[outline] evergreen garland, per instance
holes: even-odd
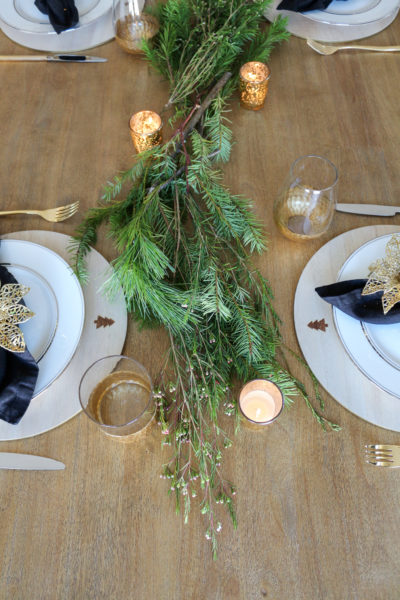
[[[221,472],[222,450],[232,444],[230,438],[220,427],[220,413],[237,416],[237,405],[229,391],[233,384],[256,378],[271,378],[281,389],[288,404],[299,392],[322,427],[338,428],[315,411],[302,384],[280,365],[278,353],[282,348],[278,317],[272,305],[272,293],[267,280],[250,264],[251,255],[266,250],[261,228],[253,216],[249,201],[232,193],[224,186],[219,165],[230,159],[231,133],[227,116],[227,101],[237,86],[239,67],[249,60],[267,61],[274,45],[288,38],[284,19],[279,18],[265,31],[263,14],[271,0],[169,0],[156,9],[161,29],[151,46],[144,41],[145,56],[170,85],[169,107],[173,108],[172,122],[183,121],[168,143],[139,154],[132,168],[118,175],[107,185],[100,205],[90,210],[78,230],[73,243],[75,269],[81,280],[85,280],[85,255],[96,242],[98,227],[105,221],[119,254],[107,287],[112,291],[122,286],[129,311],[144,324],[165,326],[170,340],[170,368],[162,372],[157,383],[158,419],[162,429],[164,444],[173,446],[173,456],[164,466],[162,476],[169,480],[169,490],[175,494],[177,509],[183,504],[186,521],[192,500],[201,489],[200,509],[208,518],[206,537],[211,540],[214,555],[217,547],[216,537],[221,528],[216,515],[216,504],[225,504],[236,526],[233,498],[235,487],[224,479]],[[122,190],[128,181],[130,188],[127,194]]]

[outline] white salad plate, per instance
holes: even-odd
[[[395,10],[399,8],[399,0],[335,0],[324,10],[316,10],[305,13],[309,19],[335,26],[343,26],[347,27],[352,25],[359,26],[376,23],[385,18]]]
[[[127,312],[123,293],[120,289],[111,300],[104,292],[104,286],[110,275],[111,266],[102,255],[93,249],[87,257],[87,265],[89,280],[83,287],[85,310],[85,320],[79,343],[73,356],[66,367],[52,383],[32,400],[25,414],[19,423],[14,425],[0,420],[0,442],[27,438],[47,432],[65,423],[81,411],[78,394],[79,383],[83,374],[92,363],[105,356],[121,354],[125,340],[127,328]],[[69,236],[55,232],[41,230],[16,232],[2,237],[0,252],[6,240],[25,240],[46,247],[52,254],[56,253],[62,259],[67,260],[71,257],[69,247],[71,240]],[[109,326],[99,326],[99,316],[108,318]],[[40,267],[40,274],[43,275],[43,271]],[[90,428],[89,419],[86,420]]]
[[[34,393],[34,397],[45,390],[62,372],[70,361],[78,345],[84,322],[84,299],[80,284],[67,263],[56,253],[38,244],[20,240],[2,240],[0,244],[0,263],[8,268],[19,283],[29,286],[30,290],[24,298],[25,303],[36,315],[21,325],[27,347],[38,363],[39,373]]]
[[[400,324],[381,325],[364,323],[358,321],[334,307],[333,312],[336,327],[340,338],[346,350],[353,361],[364,374],[383,390],[400,398]],[[385,247],[392,235],[384,235],[368,242],[355,251],[346,261],[339,273],[338,281],[367,278],[369,273],[369,266],[379,258],[385,257]]]
[[[335,0],[324,10],[316,10],[303,13],[284,10],[276,10],[281,0],[273,0],[272,4],[267,9],[265,15],[271,22],[280,15],[288,18],[287,28],[292,34],[305,39],[309,38],[324,42],[343,42],[366,38],[381,31],[391,24],[397,15],[400,5],[400,0]]]
[[[297,337],[301,350],[308,365],[320,383],[335,400],[352,413],[370,423],[388,430],[400,432],[400,401],[398,397],[386,391],[362,371],[356,363],[349,355],[336,328],[332,305],[318,296],[314,288],[335,282],[349,258],[368,242],[385,235],[388,240],[389,234],[396,233],[400,234],[400,226],[380,225],[363,227],[348,231],[334,238],[321,247],[309,260],[300,276],[295,295],[294,306],[294,320]],[[384,255],[385,241],[381,246],[375,246],[371,262]],[[357,273],[353,270],[346,271],[344,276],[362,278],[367,272],[358,273],[359,268],[355,261],[352,266],[357,266]],[[377,344],[393,353],[393,346],[386,340],[385,345],[375,338]],[[331,416],[327,401],[325,411],[327,418]],[[375,355],[373,360],[377,361],[377,352],[371,348],[371,353]],[[356,330],[362,327],[355,319]],[[356,335],[361,338],[360,331]],[[368,261],[367,254],[364,261]],[[317,328],[317,324],[324,325]]]
[[[48,17],[39,11],[34,4],[34,0],[0,0],[0,27],[8,37],[20,45],[38,50],[54,52],[76,52],[91,48],[106,42],[115,37],[112,23],[112,0],[76,0],[75,3],[79,13],[79,22],[76,26],[61,33],[57,34],[50,23]]]

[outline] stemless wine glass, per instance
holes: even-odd
[[[285,183],[274,204],[274,219],[281,233],[292,240],[305,240],[319,237],[328,230],[334,214],[336,202],[336,194],[338,175],[335,165],[326,158],[316,155],[307,155],[299,158],[293,163]]]
[[[138,54],[142,52],[142,43],[143,39],[149,39],[156,35],[159,29],[159,21],[153,16],[144,12],[145,4],[145,0],[113,0],[113,23],[116,42],[127,52],[133,54]]]
[[[93,363],[86,371],[82,377],[79,388],[79,399],[82,407],[87,416],[98,425],[104,433],[122,441],[130,441],[130,437],[148,425],[155,414],[155,404],[150,376],[144,367],[134,359],[124,356],[115,355],[102,358]]]

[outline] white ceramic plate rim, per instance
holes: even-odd
[[[386,17],[399,7],[399,0],[381,0],[378,5],[368,10],[359,12],[352,14],[333,13],[320,10],[312,11],[302,14],[308,19],[329,25],[338,26],[360,26],[374,23]],[[346,0],[349,2],[352,0]]]
[[[22,18],[37,24],[49,24],[50,20],[48,16],[40,11],[31,0],[13,0],[15,10]],[[81,17],[88,12],[94,9],[100,0],[75,0],[75,4],[79,12],[79,16]]]
[[[37,397],[61,374],[72,359],[80,339],[84,322],[84,299],[81,287],[67,262],[54,252],[45,247],[35,243],[26,241],[9,239],[1,239],[0,255],[2,264],[10,263],[22,265],[36,270],[39,263],[41,267],[41,274],[55,294],[59,310],[59,318],[55,334],[49,347],[39,364],[39,374],[33,397]],[[26,341],[29,349],[29,340]]]
[[[42,35],[63,36],[67,32],[77,32],[93,24],[99,19],[110,9],[112,4],[111,0],[99,0],[99,2],[93,9],[82,15],[76,27],[67,30],[58,35],[50,24],[38,24],[25,19],[16,11],[14,4],[14,0],[1,0],[0,7],[0,19],[11,28],[22,33],[34,35]]]
[[[0,27],[5,35],[9,37],[12,41],[24,47],[46,52],[78,52],[85,51],[103,44],[114,38],[114,30],[112,22],[112,12],[111,8],[100,18],[86,27],[66,30],[61,35],[38,34],[26,33],[10,27],[0,20]]]
[[[333,0],[324,11],[326,13],[331,14],[356,14],[365,12],[373,8],[379,4],[382,0],[345,0],[347,1],[339,0]]]
[[[368,335],[368,327],[337,309],[333,307],[333,316],[336,329],[340,339],[347,353],[363,374],[379,387],[396,398],[400,398],[400,369],[385,358],[371,342]],[[373,249],[375,258],[383,257],[386,244],[392,235],[384,235],[367,242],[350,255],[341,268],[338,275],[338,280],[345,280],[353,277],[348,270],[352,269],[351,273],[359,273],[358,278],[367,277],[369,264],[371,264],[371,257],[367,259],[366,254]],[[389,326],[379,326],[384,328]]]
[[[399,9],[397,8],[390,14],[386,17],[376,22],[362,25],[343,26],[339,25],[330,25],[309,19],[305,14],[289,11],[278,11],[276,8],[281,0],[273,0],[272,5],[266,9],[265,16],[269,21],[273,21],[280,15],[288,18],[287,29],[293,35],[305,39],[309,38],[323,42],[336,43],[348,42],[363,39],[371,36],[387,28],[393,21],[396,17]]]
[[[331,14],[356,14],[365,12],[373,8],[379,4],[382,0],[345,0],[347,1],[339,0],[333,0],[324,11],[326,13]]]

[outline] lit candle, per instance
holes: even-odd
[[[131,135],[135,148],[138,153],[142,152],[162,143],[162,124],[161,117],[156,113],[152,111],[140,111],[132,116],[130,120],[130,127]]]
[[[270,70],[267,64],[255,61],[253,61],[243,65],[240,70],[240,100],[243,107],[250,110],[258,110],[263,107],[268,89],[268,83],[270,76]]]
[[[266,380],[253,380],[245,385],[240,392],[239,401],[239,407],[245,419],[251,424],[258,426],[263,426],[275,420],[282,410],[284,405],[283,396],[280,390],[272,381]]]

